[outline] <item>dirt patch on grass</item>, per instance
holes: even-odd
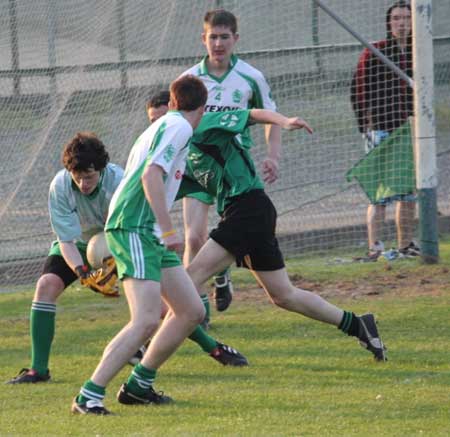
[[[290,276],[292,283],[299,287],[316,293],[325,298],[339,297],[356,299],[360,298],[390,296],[404,297],[413,296],[440,296],[447,293],[450,285],[450,269],[442,265],[410,267],[403,268],[386,264],[383,268],[379,268],[365,276],[352,279],[333,279],[321,281],[314,281],[296,274]],[[233,299],[240,301],[262,302],[267,300],[264,290],[258,286],[237,287]]]

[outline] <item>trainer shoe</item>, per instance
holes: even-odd
[[[410,244],[404,248],[400,249],[399,252],[408,258],[413,258],[421,255],[421,253],[420,249],[414,242],[410,242]]]
[[[71,408],[71,412],[75,414],[80,414],[84,415],[88,414],[99,415],[109,415],[112,413],[105,408],[102,402],[98,400],[89,400],[85,403],[81,404],[77,402],[77,397],[75,397],[72,404]]]
[[[142,345],[139,349],[128,361],[128,365],[129,364],[133,366],[137,365],[140,362],[144,355],[147,349],[146,346]]]
[[[215,301],[215,304],[217,311],[222,312],[228,308],[232,301],[233,290],[232,283],[230,277],[227,272],[224,276],[216,276],[214,280],[215,288],[213,296]]]
[[[373,314],[369,313],[358,317],[359,321],[359,331],[358,336],[361,346],[372,352],[372,353],[377,361],[387,361],[386,352],[386,348],[383,343],[379,335],[375,319]]]
[[[385,250],[384,242],[377,240],[369,250],[367,257],[368,261],[377,261],[378,259],[382,254]]]
[[[48,369],[46,375],[39,375],[36,370],[27,368],[23,368],[17,376],[6,382],[6,384],[13,384],[32,383],[45,382],[50,381],[51,377]]]
[[[151,386],[144,396],[140,396],[136,395],[130,392],[127,388],[127,384],[124,383],[117,394],[117,398],[120,403],[128,405],[141,404],[154,404],[158,405],[172,403],[173,399],[169,396],[165,396],[163,392],[155,392]]]
[[[217,347],[209,354],[212,358],[224,365],[237,366],[248,366],[248,362],[246,358],[235,349],[227,345],[217,342]]]

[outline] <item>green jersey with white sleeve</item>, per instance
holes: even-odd
[[[50,184],[48,204],[51,226],[59,242],[87,242],[91,236],[103,230],[108,213],[108,209],[111,199],[123,176],[123,169],[117,165],[109,163],[101,173],[98,184],[94,191],[88,195],[81,193],[71,176],[70,172],[65,169],[59,171]]]
[[[250,110],[238,110],[219,113],[205,113],[191,140],[188,165],[188,175],[197,182],[210,194],[217,197],[217,210],[220,215],[234,197],[248,192],[255,189],[263,189],[264,185],[258,175],[251,155],[249,146],[237,140],[236,135],[246,130],[249,124]]]
[[[105,230],[120,229],[132,232],[152,232],[157,238],[161,238],[161,231],[150,205],[145,195],[141,178],[146,167],[152,164],[160,166],[164,171],[164,183],[167,208],[170,210],[178,190],[185,169],[188,150],[188,144],[193,132],[192,127],[179,111],[169,111],[166,115],[160,118],[141,134],[133,146],[128,159],[124,176],[111,201],[108,218],[105,226]]]

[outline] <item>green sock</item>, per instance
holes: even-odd
[[[350,336],[358,336],[359,330],[359,324],[358,317],[352,312],[350,312],[344,311],[344,313],[341,321],[338,327],[338,329],[339,329]]]
[[[77,398],[77,403],[81,404],[85,404],[89,400],[93,400],[102,401],[105,396],[105,387],[100,386],[88,379],[82,387],[79,394]]]
[[[55,322],[56,304],[34,301],[32,303],[30,315],[30,331],[32,347],[32,355],[31,368],[35,370],[42,376],[46,375],[48,368],[49,357],[55,329]]]
[[[197,326],[190,336],[188,338],[198,344],[205,352],[209,353],[217,347],[217,341],[208,335],[204,329],[199,325]]]
[[[208,294],[204,294],[200,296],[200,297],[204,305],[206,311],[206,315],[205,317],[208,321],[210,318],[210,307],[209,298]]]
[[[139,363],[135,366],[130,375],[127,382],[127,387],[129,391],[138,396],[144,395],[153,384],[156,377],[157,369],[149,369],[145,367]]]

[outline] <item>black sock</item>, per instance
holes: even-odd
[[[357,316],[352,312],[350,312],[344,311],[344,313],[341,321],[338,327],[338,329],[339,329],[350,336],[354,336],[357,337],[359,332],[359,320]]]

